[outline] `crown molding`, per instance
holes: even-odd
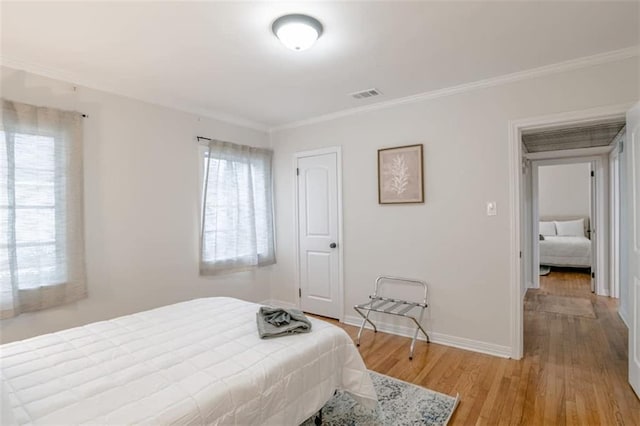
[[[46,67],[29,62],[5,56],[0,56],[0,65],[5,67],[28,72],[37,75],[108,93],[117,95],[136,100],[203,117],[213,119],[229,124],[240,126],[263,132],[268,132],[269,126],[263,123],[257,122],[243,117],[212,110],[198,108],[194,108],[182,103],[177,103],[165,98],[145,93],[132,93],[121,89],[116,86],[97,82],[89,79],[84,78],[76,74],[70,73],[57,69]]]
[[[579,58],[531,69],[467,83],[396,99],[379,102],[360,107],[351,108],[331,113],[297,121],[282,125],[269,128],[269,133],[333,120],[362,113],[389,108],[400,105],[435,99],[454,95],[466,92],[524,80],[612,62],[620,61],[634,57],[640,56],[640,45]]]
[[[223,112],[191,107],[183,103],[176,103],[167,99],[145,93],[132,94],[115,86],[96,82],[78,75],[5,56],[0,56],[0,65],[29,72],[38,75],[67,82],[88,88],[118,95],[195,115],[209,118],[259,131],[270,133],[333,120],[362,113],[389,108],[400,105],[413,103],[450,96],[470,91],[568,71],[622,60],[640,56],[640,45],[627,48],[616,50],[504,75],[444,88],[396,99],[374,103],[365,106],[352,108],[271,127],[266,124]]]

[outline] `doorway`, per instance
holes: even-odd
[[[603,296],[611,295],[606,278],[610,260],[608,251],[604,250],[609,236],[608,217],[608,171],[603,165],[606,159],[602,156],[554,158],[531,161],[532,176],[531,183],[530,221],[525,220],[525,226],[531,227],[531,249],[526,255],[531,256],[530,271],[531,280],[527,288],[540,288],[540,279],[560,269],[583,274],[589,283],[590,291]],[[603,228],[603,232],[596,232],[596,228]],[[601,180],[605,181],[600,185],[596,184]]]
[[[589,372],[615,360],[622,354],[615,347],[627,347],[628,355],[617,368],[617,376],[624,376],[635,392],[640,396],[640,346],[638,338],[640,303],[640,213],[640,188],[637,177],[640,169],[640,103],[636,103],[562,114],[519,121],[510,123],[510,167],[511,186],[512,249],[511,276],[513,280],[511,296],[512,304],[512,354],[515,359],[532,356],[540,347],[562,349],[555,359],[562,361],[563,366],[572,365],[576,345],[568,344],[564,337],[580,336],[575,342],[587,341],[594,336],[600,336],[598,341],[589,342],[587,349],[597,357],[584,363]],[[532,129],[547,129],[553,126],[571,126],[590,125],[614,120],[623,120],[627,126],[625,139],[620,141],[618,136],[624,133],[624,125],[611,143],[620,142],[618,149],[622,156],[619,160],[619,200],[620,222],[619,227],[620,257],[620,303],[628,305],[629,321],[625,325],[615,307],[599,301],[591,304],[598,311],[595,319],[565,320],[551,325],[541,317],[533,316],[541,331],[546,330],[549,339],[535,343],[525,351],[524,342],[524,324],[532,322],[532,316],[525,317],[523,303],[527,290],[525,278],[532,262],[527,260],[532,240],[531,227],[526,225],[527,200],[532,199],[527,192],[527,183],[531,181],[530,160],[540,158],[535,154],[525,155],[523,133]],[[609,156],[614,146],[607,146],[570,149],[563,152],[558,150],[557,157],[575,157],[597,155],[606,159],[602,164],[609,164]],[[601,235],[609,229],[596,218],[596,233],[602,242],[597,247],[605,247],[607,243]],[[560,340],[553,340],[553,336],[561,336]],[[550,333],[554,328],[561,333]],[[535,338],[537,334],[535,329],[531,335]],[[616,299],[601,297],[609,301]],[[600,296],[591,295],[594,299]]]
[[[342,320],[344,313],[343,299],[342,240],[341,147],[295,153],[296,187],[296,211],[297,269],[299,306],[304,312]]]
[[[532,152],[524,147],[523,136],[529,133],[548,131],[562,134],[568,128],[586,127],[604,123],[619,122],[623,121],[630,104],[626,104],[581,111],[563,113],[509,122],[510,183],[512,232],[511,237],[511,337],[512,359],[522,359],[524,352],[524,296],[528,288],[532,286],[533,257],[534,237],[531,226],[526,226],[527,222],[531,223],[532,219],[531,209],[532,197],[531,190],[532,172],[531,161],[549,159],[549,154],[544,152]],[[611,152],[611,147],[591,144],[591,138],[577,138],[582,141],[583,146],[566,146],[567,140],[554,142],[556,152],[551,156],[558,159],[574,157],[601,157]],[[540,140],[541,145],[551,146],[543,139],[549,139],[545,137]],[[596,184],[601,187],[604,182],[603,178]],[[599,231],[596,217],[595,233]],[[600,205],[604,206],[608,204],[604,199]],[[604,278],[598,282],[607,282]],[[603,189],[600,194],[606,194]],[[599,247],[606,247],[602,243]]]

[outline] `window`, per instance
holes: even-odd
[[[0,221],[2,232],[0,236],[0,317],[10,317],[22,312],[42,309],[75,300],[85,295],[82,229],[81,144],[79,114],[60,111],[3,101],[3,120],[0,132]]]
[[[3,274],[0,279],[9,280],[13,272],[16,276],[18,287],[23,289],[64,282],[66,278],[66,265],[57,261],[59,257],[64,257],[64,224],[60,224],[60,232],[56,232],[56,205],[63,206],[63,192],[56,194],[54,178],[56,169],[55,140],[51,137],[16,133],[9,136],[13,141],[7,141],[7,135],[2,130],[0,138],[6,149],[0,155],[0,160],[11,164],[10,168],[14,182],[11,187],[4,183],[8,195],[0,203],[0,207],[5,213],[9,211],[9,198],[13,198],[15,223],[10,242],[2,245],[3,258],[8,259],[7,252],[10,244],[16,247],[15,268],[3,268]]]
[[[203,157],[204,178],[203,183],[202,228],[200,270],[201,274],[208,275],[249,269],[275,263],[274,235],[273,228],[271,168],[272,151],[224,142],[212,141]]]

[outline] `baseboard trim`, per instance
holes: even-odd
[[[618,314],[621,319],[627,328],[628,330],[629,328],[629,324],[627,320],[627,312],[620,307],[622,306],[621,304],[618,310]]]
[[[455,336],[434,332],[427,331],[429,334],[431,342],[457,348],[499,357],[504,358],[510,358],[512,352],[511,347]],[[415,329],[411,327],[394,325],[377,321],[376,326],[379,331],[405,337],[413,337]],[[349,325],[360,326],[362,322],[362,318],[355,316],[345,316],[344,323]],[[419,335],[418,340],[425,340],[424,336]],[[367,323],[367,329],[372,329]]]
[[[511,347],[455,336],[434,332],[427,331],[429,334],[431,342],[461,349],[504,358],[510,358],[512,353]],[[395,325],[383,322],[377,321],[376,325],[379,331],[404,337],[413,337],[415,328],[408,326]],[[264,305],[286,308],[300,308],[296,304],[275,299],[269,299],[259,302]],[[343,322],[344,324],[360,327],[362,321],[362,317],[346,315]],[[424,336],[418,335],[419,340],[426,340]],[[367,329],[372,330],[372,329],[367,323]]]

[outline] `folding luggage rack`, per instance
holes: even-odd
[[[426,281],[388,276],[380,276],[376,279],[374,293],[369,296],[370,301],[363,304],[355,305],[354,308],[363,319],[363,321],[357,336],[356,344],[360,347],[360,338],[367,322],[372,326],[375,332],[377,332],[377,328],[373,322],[369,319],[369,313],[374,312],[381,313],[404,317],[411,319],[415,323],[416,328],[411,345],[409,359],[412,360],[418,333],[422,331],[428,344],[430,341],[429,336],[420,324],[422,320],[424,312],[427,307],[427,302],[428,290]],[[424,298],[422,303],[408,301],[379,296],[380,285],[385,281],[422,285],[424,288]],[[416,308],[420,308],[418,318],[411,313]]]

